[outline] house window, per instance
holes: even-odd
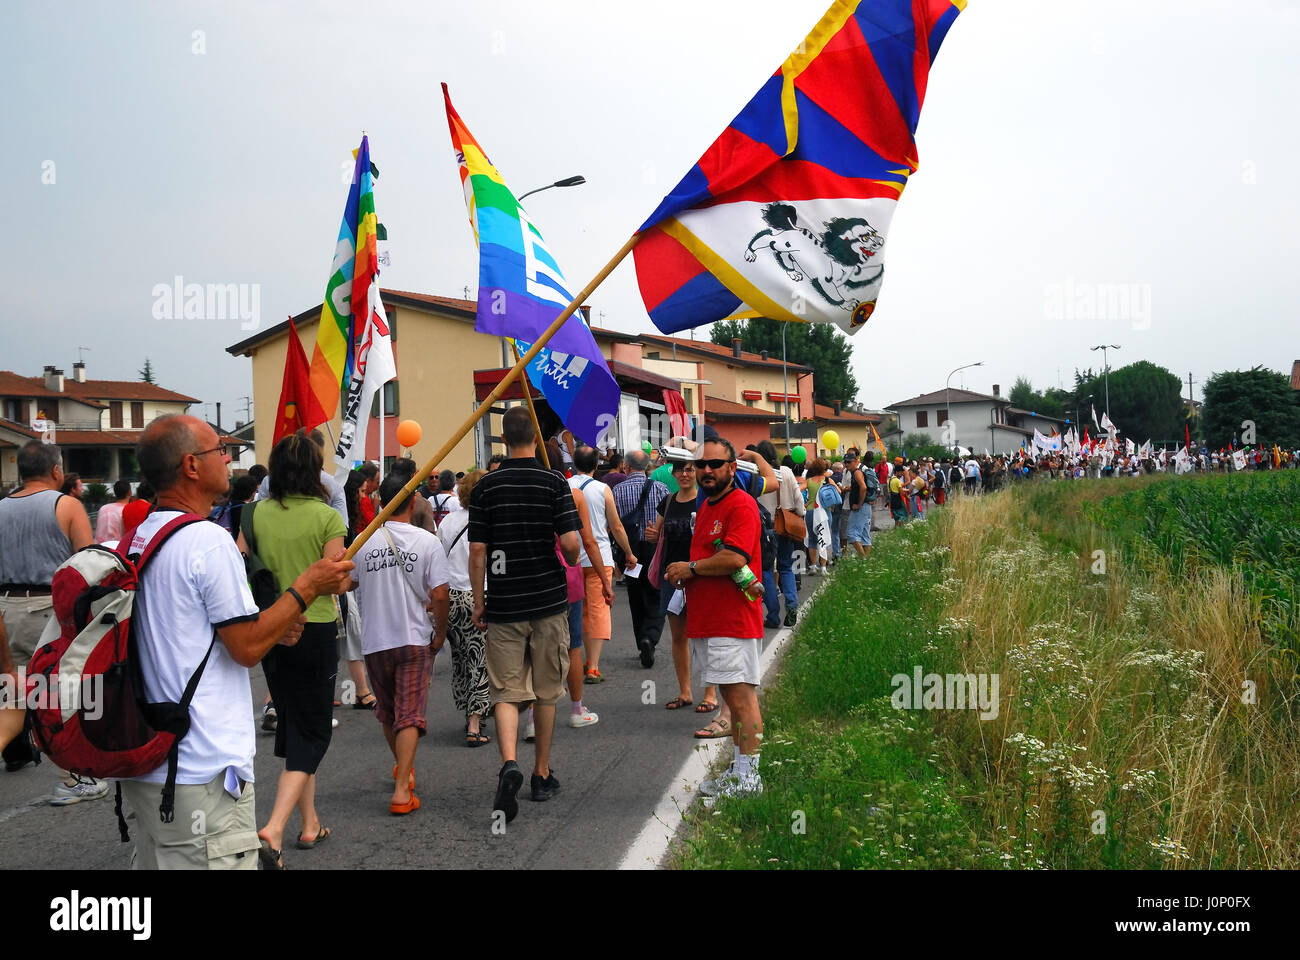
[[[130,413],[131,419],[131,428],[142,428],[144,425],[144,405],[142,401],[132,401]]]
[[[916,414],[916,427],[921,428],[928,427],[928,411],[918,411]]]
[[[937,425],[943,425],[949,418],[949,411],[945,408],[940,408],[937,412]]]
[[[110,401],[110,428],[119,429],[123,427],[123,411],[121,401]]]
[[[799,402],[795,401],[789,403],[790,413],[790,418],[793,420],[799,420],[800,408]]]
[[[384,384],[382,391],[385,417],[398,415],[398,382],[394,380]],[[377,392],[374,397],[370,413],[371,417],[379,417],[379,401],[381,393]]]
[[[682,387],[682,393],[686,408],[688,412],[694,410],[693,391],[693,387]]]
[[[15,399],[6,399],[4,402],[4,418],[17,423],[26,424],[26,401]]]
[[[651,351],[646,354],[646,359],[659,360],[661,356],[659,351]]]
[[[776,400],[773,403],[773,408],[776,413],[784,415],[785,411],[785,405],[784,401]]]
[[[744,400],[744,404],[749,407],[755,406],[755,399],[746,397]]]

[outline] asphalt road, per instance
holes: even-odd
[[[567,726],[569,700],[561,700],[551,763],[563,790],[546,804],[529,801],[527,778],[520,794],[520,813],[504,835],[492,834],[491,804],[500,762],[495,742],[475,749],[464,747],[463,718],[454,708],[450,688],[450,652],[446,649],[437,657],[427,716],[430,730],[417,751],[417,789],[423,807],[411,816],[395,817],[388,812],[393,762],[373,713],[344,706],[335,711],[340,724],[318,776],[317,804],[323,823],[334,831],[330,839],[316,850],[298,851],[291,845],[299,827],[295,814],[283,859],[290,869],[459,868],[614,868],[698,742],[691,734],[709,718],[689,710],[667,711],[663,705],[677,694],[666,625],[654,668],[640,666],[624,591],[616,587],[612,639],[601,656],[605,682],[585,688],[584,703],[601,717],[598,724],[577,730]],[[0,776],[0,867],[12,869],[119,869],[128,866],[131,845],[119,843],[112,797],[55,809],[45,802],[55,780],[49,763]],[[274,737],[259,730],[256,778],[259,827],[270,814],[280,765],[272,753]],[[260,670],[253,670],[254,701],[260,706],[266,689]],[[532,746],[521,742],[518,755],[526,776],[531,772]],[[820,578],[804,576],[801,600],[820,584]],[[704,687],[693,688],[698,704]],[[778,633],[768,630],[765,645]]]

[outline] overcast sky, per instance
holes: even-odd
[[[662,0],[651,6],[565,0],[522,2],[68,3],[10,5],[0,37],[5,108],[0,155],[0,272],[8,299],[0,327],[0,368],[36,376],[47,362],[70,370],[83,345],[91,378],[133,379],[148,354],[161,385],[223,404],[223,422],[233,424],[251,387],[251,361],[231,359],[223,348],[250,335],[238,320],[154,319],[155,287],[181,275],[186,283],[257,285],[263,328],[321,300],[347,189],[342,172],[365,129],[378,167],[377,212],[389,230],[392,265],[382,273],[383,286],[459,297],[477,285],[477,262],[437,84],[447,80],[459,112],[516,193],[580,172],[589,183],[529,198],[529,209],[576,290],[607,261],[825,11],[827,0]],[[852,342],[861,402],[876,408],[942,386],[952,367],[983,359],[985,367],[952,378],[982,392],[1026,374],[1040,388],[1070,381],[1075,367],[1101,366],[1091,344],[1120,343],[1112,367],[1147,358],[1199,383],[1211,372],[1257,365],[1285,371],[1300,354],[1296,335],[1300,280],[1300,125],[1296,124],[1300,6],[1295,0],[1098,0],[1076,4],[1030,0],[973,0],[950,31],[934,68],[917,135],[921,166],[902,198],[888,238],[889,273],[874,316]],[[591,299],[599,323],[625,331],[651,331],[629,258]]]

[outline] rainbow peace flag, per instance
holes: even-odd
[[[572,300],[560,268],[543,239],[540,231],[519,203],[453,107],[446,83],[442,84],[452,143],[456,156],[470,220],[480,252],[480,270],[475,331],[513,338],[522,356]],[[591,445],[613,424],[618,412],[620,391],[590,330],[576,312],[545,345],[526,369],[530,382],[542,393],[553,412],[573,434]]]
[[[964,0],[837,0],[800,46],[769,79],[643,225],[634,256],[641,295],[651,319],[665,334],[727,318],[761,316],[793,322],[830,322],[851,334],[860,329],[874,312],[884,273],[886,235],[901,193],[918,164],[914,138],[931,66]]]
[[[347,393],[354,367],[355,326],[351,304],[359,304],[362,311],[366,310],[369,286],[377,270],[377,224],[374,205],[372,170],[367,137],[363,136],[360,147],[355,152],[354,172],[339,232],[317,332],[310,370],[310,384],[328,421],[338,409],[340,396]],[[309,430],[325,420],[305,425]]]

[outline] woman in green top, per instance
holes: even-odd
[[[262,662],[270,693],[278,712],[274,755],[285,760],[271,817],[259,832],[265,865],[282,869],[283,836],[295,806],[300,811],[302,822],[297,847],[308,850],[328,838],[330,830],[322,825],[315,807],[316,771],[331,742],[334,686],[338,662],[336,611],[333,596],[322,595],[305,609],[306,625],[296,646],[275,646]],[[323,451],[305,435],[295,434],[280,440],[270,455],[270,498],[255,505],[252,522],[256,551],[281,584],[291,583],[313,562],[342,553],[347,529],[339,513],[329,506],[322,478]]]

